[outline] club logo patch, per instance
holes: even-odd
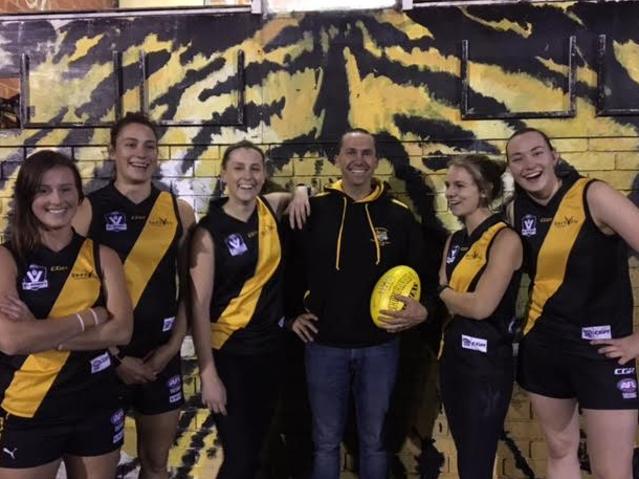
[[[637,398],[637,383],[635,379],[631,378],[624,378],[617,382],[617,389],[621,392],[624,399],[632,399]]]
[[[48,288],[47,271],[45,267],[38,265],[30,264],[22,280],[22,289],[26,291],[36,291],[42,289]]]
[[[180,398],[182,393],[181,388],[182,383],[180,375],[174,375],[169,378],[166,383],[167,389],[172,398],[175,395],[180,395]]]
[[[375,233],[377,241],[381,247],[390,244],[390,239],[388,229],[383,227],[375,227]]]
[[[450,247],[448,254],[446,258],[446,263],[448,264],[452,264],[456,259],[460,251],[460,246],[458,245],[454,245]]]
[[[225,243],[231,256],[238,256],[247,253],[248,249],[245,242],[241,235],[237,234],[232,234],[225,238]]]
[[[122,212],[116,211],[105,214],[105,225],[106,231],[111,232],[118,232],[127,230],[126,216]]]
[[[536,227],[537,225],[537,217],[531,214],[527,214],[522,218],[521,225],[521,232],[522,236],[532,236],[536,235],[537,231]]]

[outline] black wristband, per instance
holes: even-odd
[[[451,287],[447,284],[439,284],[437,288],[437,295],[440,296],[445,289],[449,288]]]

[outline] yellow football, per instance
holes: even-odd
[[[398,300],[394,299],[394,295],[398,295],[407,296],[418,300],[421,292],[421,286],[419,277],[415,270],[408,266],[404,265],[399,265],[390,269],[381,276],[374,287],[371,297],[370,304],[370,310],[371,316],[376,325],[380,326],[380,310],[398,311],[404,308],[404,303]]]

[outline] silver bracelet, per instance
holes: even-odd
[[[81,313],[75,313],[75,315],[79,322],[80,323],[82,332],[85,332],[86,327],[82,317],[80,314]]]
[[[94,310],[93,308],[89,308],[89,312],[90,312],[92,316],[94,321],[94,325],[97,326],[99,323],[97,314]]]

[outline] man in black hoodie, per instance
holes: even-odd
[[[396,377],[399,352],[397,333],[424,321],[427,315],[426,308],[418,301],[403,297],[406,308],[389,316],[381,328],[373,323],[369,310],[370,297],[376,282],[387,270],[398,265],[408,265],[420,272],[423,266],[423,243],[419,226],[408,207],[388,194],[388,186],[373,177],[378,161],[374,136],[362,129],[352,129],[341,136],[335,161],[342,174],[341,179],[311,200],[311,215],[302,231],[293,234],[287,286],[287,307],[292,329],[306,344],[305,355],[308,391],[313,420],[314,460],[312,479],[338,479],[340,466],[340,445],[346,422],[349,395],[352,388],[357,418],[360,466],[358,476],[368,479],[384,479],[388,477],[388,456],[384,435],[384,423]]]

